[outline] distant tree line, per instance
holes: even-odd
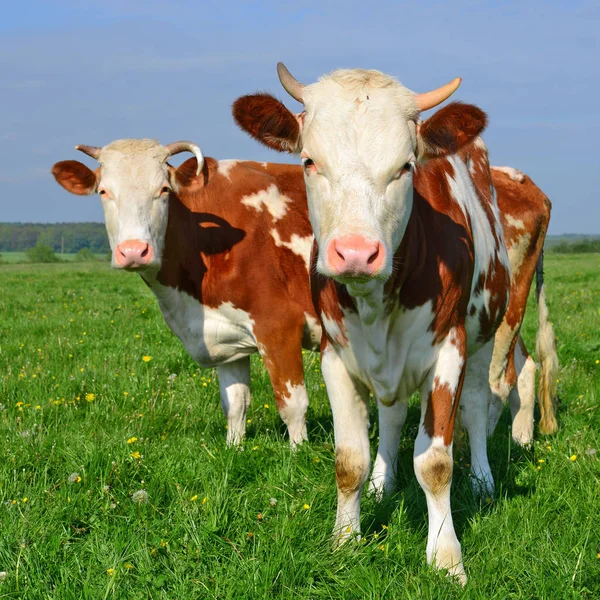
[[[561,242],[550,247],[547,251],[554,253],[567,254],[590,253],[600,253],[600,239],[596,238],[597,239],[586,239],[570,242]]]
[[[0,252],[25,251],[40,245],[48,246],[56,253],[76,253],[83,249],[87,249],[92,253],[104,253],[109,252],[110,248],[104,223],[94,223],[84,222],[77,223],[38,224],[34,223],[0,223]]]

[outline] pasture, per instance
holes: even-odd
[[[1,429],[0,498],[0,598],[222,598],[600,598],[600,451],[600,318],[600,255],[546,255],[547,297],[558,340],[560,433],[550,439],[537,436],[532,449],[521,449],[511,443],[507,410],[488,446],[498,497],[474,499],[468,476],[469,448],[464,437],[456,440],[452,503],[468,581],[464,591],[425,564],[426,502],[413,474],[412,449],[419,416],[418,403],[412,402],[401,442],[398,493],[381,507],[370,498],[363,499],[362,539],[333,551],[330,541],[336,506],[332,421],[315,354],[304,355],[311,406],[308,415],[309,443],[291,453],[263,365],[253,358],[252,398],[244,451],[225,448],[225,430],[215,373],[199,369],[164,323],[155,300],[137,275],[110,271],[108,264],[0,265],[0,425]],[[523,335],[533,351],[537,317],[532,293]],[[376,410],[373,405],[372,450],[377,439]]]

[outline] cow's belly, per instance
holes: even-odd
[[[154,282],[150,287],[156,296],[165,321],[174,334],[178,337],[194,360],[204,367],[213,367],[242,358],[257,351],[257,344],[253,332],[254,322],[247,312],[235,307],[231,302],[225,302],[216,308],[207,307],[186,293]]]
[[[372,325],[366,326],[356,313],[346,313],[343,321],[346,337],[345,341],[340,335],[340,325],[324,318],[324,325],[333,340],[337,340],[336,345],[343,361],[351,375],[363,382],[379,400],[385,404],[391,404],[400,399],[406,399],[419,388],[438,355],[439,347],[434,344],[433,334],[429,329],[433,316],[430,304],[410,310],[403,309],[388,317],[377,319]]]

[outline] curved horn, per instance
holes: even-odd
[[[450,97],[457,89],[461,83],[462,79],[459,77],[437,89],[421,94],[416,94],[415,100],[420,111],[424,111],[432,108],[438,105]]]
[[[93,158],[97,160],[100,156],[101,148],[93,146],[81,145],[75,145],[76,150],[80,151]]]
[[[180,141],[169,144],[165,146],[168,152],[168,157],[185,151],[191,152],[197,158],[197,166],[196,175],[200,175],[202,171],[204,163],[204,156],[199,146],[189,141]]]
[[[281,83],[285,90],[296,100],[301,103],[303,103],[303,90],[305,86],[296,80],[282,62],[277,63],[277,72]]]

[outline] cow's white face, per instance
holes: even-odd
[[[280,80],[286,90],[306,107],[304,112],[296,117],[279,101],[265,92],[243,96],[234,101],[233,116],[239,126],[257,140],[273,149],[300,154],[303,161],[311,222],[319,248],[317,271],[342,282],[361,286],[366,282],[385,281],[392,273],[394,255],[402,240],[411,214],[413,198],[413,172],[416,161],[454,153],[481,133],[488,122],[485,113],[475,106],[458,103],[450,104],[416,127],[420,111],[431,109],[447,99],[460,86],[460,78],[424,94],[414,94],[393,78],[376,71],[338,70],[311,85],[303,85],[294,79],[281,62],[278,69]],[[358,294],[373,289],[370,285],[365,288],[354,287]]]
[[[82,195],[97,193],[101,196],[107,231],[112,251],[112,267],[126,269],[160,269],[168,220],[168,203],[173,186],[175,192],[179,191],[178,170],[166,163],[169,156],[185,151],[192,152],[196,158],[196,176],[200,173],[204,164],[204,158],[199,147],[191,142],[182,141],[163,146],[153,139],[126,139],[113,142],[102,148],[86,146],[76,146],[79,150],[97,159],[101,166],[94,172],[79,161],[68,160],[56,163],[51,170],[57,182],[73,194]]]
[[[168,202],[171,185],[169,177],[169,170],[166,160],[168,153],[164,147],[151,140],[122,140],[112,143],[102,149],[98,160],[101,165],[97,189],[102,201],[106,227],[112,251],[112,266],[118,268],[160,268],[168,217]]]
[[[413,94],[394,80],[378,72],[353,70],[336,72],[315,84],[306,87],[303,94],[306,110],[301,117],[301,155],[304,169],[311,223],[319,246],[317,270],[344,283],[365,281],[373,279],[385,280],[392,274],[393,256],[401,241],[412,209],[412,173],[416,159],[416,123],[418,111]]]

